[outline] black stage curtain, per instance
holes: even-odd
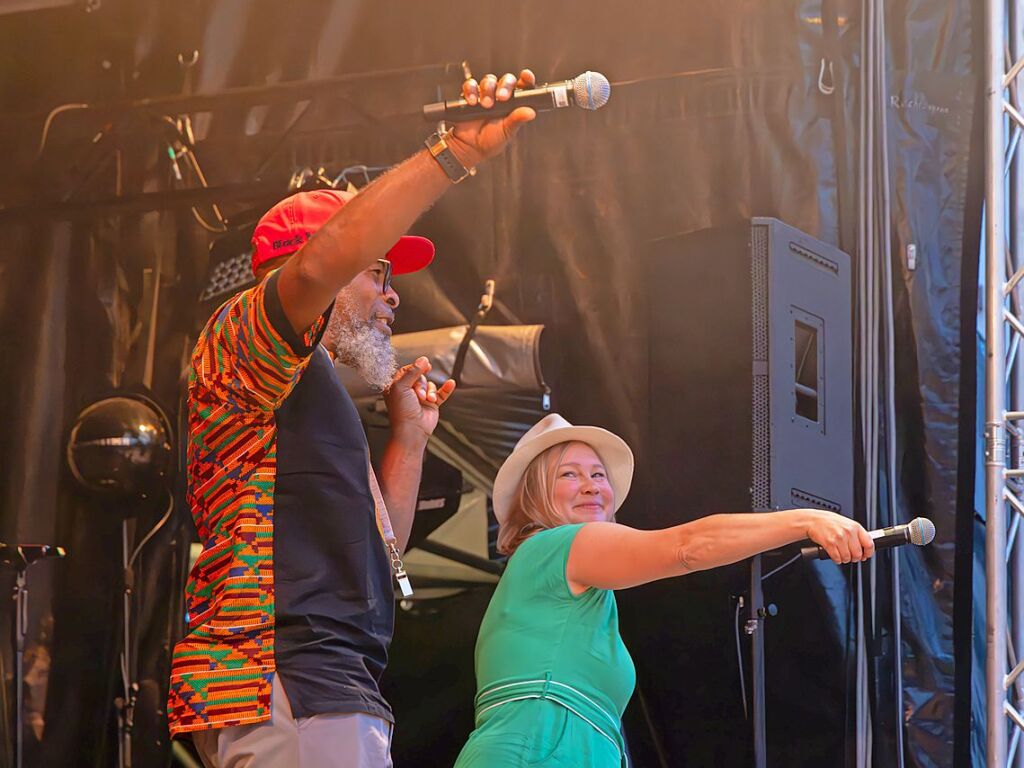
[[[175,419],[182,362],[191,342],[211,236],[178,199],[145,197],[198,183],[181,159],[184,182],[177,182],[166,151],[178,134],[163,117],[191,113],[196,155],[229,220],[273,203],[297,167],[387,166],[414,152],[431,128],[418,117],[419,105],[458,88],[461,59],[478,74],[530,65],[543,82],[599,69],[615,84],[604,110],[542,115],[505,155],[444,197],[414,228],[439,243],[435,267],[396,283],[403,296],[398,332],[456,324],[474,311],[485,278],[498,280],[497,321],[545,322],[554,406],[575,422],[602,424],[621,433],[637,451],[637,492],[620,514],[623,522],[655,527],[658,507],[687,500],[659,498],[647,470],[658,462],[648,443],[649,408],[648,392],[659,384],[648,360],[650,305],[673,306],[673,285],[649,279],[641,255],[649,241],[772,215],[854,254],[860,5],[852,2],[692,2],[457,4],[326,2],[106,0],[88,14],[82,4],[0,16],[0,90],[9,170],[0,181],[2,364],[0,471],[3,541],[47,540],[69,546],[72,557],[32,568],[31,641],[35,663],[30,743],[36,765],[111,765],[116,757],[113,700],[118,688],[121,505],[94,503],[76,492],[63,462],[64,439],[79,408],[114,389],[141,387],[147,346],[145,269],[162,273],[151,391]],[[954,681],[953,610],[957,546],[957,499],[969,499],[973,413],[964,414],[966,385],[973,389],[972,304],[978,221],[967,172],[981,161],[970,145],[977,90],[977,4],[900,0],[887,6],[897,308],[900,518],[928,515],[939,528],[935,546],[902,559],[906,765],[952,766]],[[741,708],[726,571],[622,594],[623,632],[636,657],[640,685],[625,721],[637,765],[741,765],[751,747]],[[450,763],[472,724],[472,642],[487,595],[469,593],[401,617],[387,685],[397,709],[396,760],[400,766]],[[788,644],[809,616],[830,628],[817,639],[824,657],[843,658],[850,630],[845,616],[823,617],[803,571],[778,581],[787,609],[772,621],[769,665],[793,671],[782,684],[771,670],[770,765],[841,765],[848,759],[851,703],[846,669],[816,670]],[[147,547],[138,589],[143,695],[135,737],[136,763],[155,766],[169,760],[162,710],[169,644],[180,629],[179,593],[190,522],[182,509]],[[263,101],[246,92],[207,104],[159,102],[160,98],[359,74],[374,74]],[[894,712],[876,720],[877,764],[893,764]],[[894,651],[881,642],[874,667],[881,710]],[[58,104],[108,102],[106,110],[69,109],[54,116],[37,159],[46,114]],[[155,501],[134,511],[140,536],[164,509]],[[831,61],[835,93],[818,89],[822,60]],[[902,256],[909,243],[917,245],[917,270],[906,271]],[[807,742],[807,722],[829,729]],[[157,99],[147,107],[125,108],[127,99]],[[207,222],[215,216],[206,200],[196,207]],[[970,697],[970,675],[957,693]]]

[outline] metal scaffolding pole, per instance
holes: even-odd
[[[1018,746],[1024,719],[1020,712],[1020,696],[1012,704],[1007,695],[1024,668],[1015,658],[1023,652],[1020,584],[1015,579],[1012,591],[1015,605],[1011,611],[1008,583],[1009,563],[1018,575],[1022,570],[1020,548],[1015,556],[1013,548],[1024,507],[1014,486],[1024,474],[1024,458],[1020,429],[1024,421],[1024,371],[1013,359],[1024,335],[1023,304],[1020,299],[1022,227],[1022,166],[1017,146],[1024,123],[1016,82],[1024,66],[1024,38],[1020,29],[1024,0],[986,0],[985,105],[985,332],[986,374],[985,448],[986,498],[986,765],[990,768],[1005,768],[1009,759],[1020,765]],[[1010,411],[1006,409],[1008,370],[1016,369]],[[1007,435],[1017,438],[1007,465]],[[1011,750],[1008,729],[1008,719],[1016,725]],[[1004,332],[1009,326],[1013,339],[1008,349]],[[1009,238],[1007,228],[1008,200],[1010,204]],[[1008,515],[1013,515],[1013,525],[1008,527]]]
[[[1008,618],[1010,625],[1009,666],[1013,669],[1024,654],[1024,546],[1015,545],[1021,539],[1020,518],[1011,508],[1010,513],[1016,522],[1010,526],[1008,560],[1010,564]],[[1008,156],[1008,207],[1009,271],[1014,272],[1024,264],[1024,153],[1017,152]],[[1015,0],[1006,17],[1009,23],[1007,35],[1008,49],[1011,61],[1024,58],[1024,0]],[[1024,411],[1024,355],[1018,353],[1014,361],[1010,405],[1012,411]],[[1010,743],[1009,758],[1014,768],[1024,768],[1024,749],[1021,744],[1022,729],[1016,728]],[[1014,466],[1024,466],[1024,435],[1018,430],[1012,436]],[[1011,309],[1019,316],[1024,316],[1024,290],[1018,285],[1011,294]],[[1019,83],[1009,82],[1009,102],[1019,113],[1022,109],[1021,89]],[[1014,700],[1018,710],[1024,697],[1019,678],[1016,683]]]
[[[1020,517],[1011,506],[1008,511],[1013,519],[1009,529],[1007,559],[1009,564],[1008,607],[1009,637],[1008,666],[1013,669],[1024,652],[1024,546],[1015,545],[1021,538]],[[1005,159],[1008,201],[1007,211],[1008,271],[1015,273],[1024,261],[1024,153],[1008,151]],[[1019,60],[1024,53],[1024,0],[1015,0],[1008,10],[1007,52],[1009,60]],[[1024,357],[1018,346],[1018,353],[1013,361],[1012,386],[1010,390],[1010,411],[1024,411]],[[1022,424],[1013,424],[1007,426],[1012,446],[1012,466],[1024,467],[1024,437],[1019,428]],[[1008,753],[1008,764],[1018,768],[1024,768],[1024,749],[1021,744],[1022,730],[1014,727]],[[1011,310],[1019,317],[1024,316],[1024,291],[1019,284],[1010,292]],[[1020,85],[1011,79],[1008,85],[1010,105],[1020,114],[1022,106]],[[1019,711],[1024,697],[1020,679],[1017,679],[1011,700]],[[1013,131],[1011,123],[1010,146],[1019,138],[1019,131]]]

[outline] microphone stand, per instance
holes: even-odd
[[[15,613],[16,611],[14,641],[16,658],[15,665],[16,693],[15,724],[15,739],[16,743],[15,760],[15,768],[22,768],[23,759],[24,695],[23,687],[25,638],[27,634],[28,614],[27,561],[23,556],[15,563],[16,577],[14,591]]]
[[[755,768],[766,768],[765,675],[765,652],[762,620],[772,612],[762,607],[763,601],[761,555],[756,555],[751,559],[750,572],[750,590],[749,613],[743,630],[750,636],[751,648],[751,685],[753,720],[754,764]]]
[[[137,639],[132,620],[132,607],[136,573],[135,563],[143,549],[168,521],[174,509],[174,496],[168,491],[168,504],[164,514],[135,547],[131,547],[135,532],[135,521],[127,515],[122,522],[122,559],[124,586],[122,598],[123,608],[123,644],[120,659],[123,689],[123,694],[115,699],[119,733],[119,768],[131,768],[133,762],[132,747],[132,738],[134,726],[134,715],[140,688],[137,678],[138,658],[136,644]]]
[[[484,284],[484,292],[481,297],[477,311],[467,329],[459,346],[452,368],[451,378],[459,385],[461,376],[468,350],[477,329],[480,324],[492,309],[496,282],[492,279],[487,279]]]
[[[778,610],[775,604],[764,605],[763,582],[766,576],[762,574],[762,554],[750,558],[750,596],[748,616],[743,629],[750,638],[751,648],[751,690],[753,717],[752,730],[755,768],[766,768],[767,762],[766,729],[766,701],[764,623],[767,618],[777,616]],[[770,576],[796,560],[794,558],[766,575]]]
[[[132,768],[132,734],[134,722],[134,712],[138,690],[138,685],[134,678],[133,636],[131,622],[131,608],[134,585],[134,571],[130,563],[129,546],[129,518],[125,517],[122,523],[122,563],[124,579],[123,600],[123,644],[120,659],[123,689],[123,696],[115,697],[119,732],[119,760],[118,765],[122,768]]]
[[[64,557],[66,553],[63,548],[49,545],[0,545],[0,563],[13,565],[16,573],[13,595],[15,615],[14,630],[16,700],[15,717],[15,768],[22,768],[24,747],[23,740],[24,714],[24,661],[25,641],[28,630],[28,605],[27,568],[34,562],[45,557]]]

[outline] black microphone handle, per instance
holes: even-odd
[[[909,525],[902,525],[877,531],[878,535],[873,537],[876,551],[909,543]],[[813,544],[801,547],[801,554],[804,559],[830,559],[827,551],[819,545]]]
[[[513,90],[511,98],[507,101],[496,101],[492,107],[486,109],[478,104],[472,106],[463,98],[423,105],[423,118],[429,122],[445,121],[457,122],[506,116],[518,107],[530,107],[539,112],[574,104],[572,80],[561,83],[547,84],[536,88]],[[561,93],[567,100],[561,104],[556,103],[561,88],[566,89]]]

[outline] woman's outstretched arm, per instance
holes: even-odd
[[[573,592],[578,593],[589,587],[622,589],[661,579],[730,564],[762,552],[807,538],[822,546],[836,563],[846,563],[864,560],[874,555],[874,544],[868,533],[855,521],[835,513],[810,509],[794,509],[777,512],[716,514],[667,529],[644,531],[613,523],[590,523],[583,526],[574,539],[568,561],[566,575]]]

